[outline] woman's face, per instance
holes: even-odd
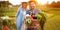
[[[26,9],[27,8],[27,4],[25,3],[21,5],[23,6],[22,7]]]

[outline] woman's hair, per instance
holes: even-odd
[[[22,4],[27,4],[27,2],[22,2]]]

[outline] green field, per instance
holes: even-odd
[[[38,8],[41,9],[41,10],[46,12],[42,12],[45,14],[47,20],[46,21],[45,25],[44,26],[44,30],[60,30],[60,8],[45,8],[41,7],[43,8]],[[17,9],[16,7],[11,7],[13,8],[0,8],[0,16],[7,16],[5,15],[9,16],[15,16]],[[13,18],[14,18],[15,17],[13,17]]]
[[[49,19],[48,17],[44,26],[44,30],[60,30],[60,8],[41,8],[42,10],[47,11],[49,11],[45,13],[53,14],[51,17],[49,14],[50,18]]]
[[[7,7],[3,8],[5,7],[0,7],[0,16],[7,16],[5,15],[10,16],[15,16],[17,9],[16,7],[12,7],[12,8]]]
[[[7,17],[13,18],[9,20],[8,25],[9,29],[12,30],[16,30],[15,20],[15,16],[17,9],[16,7],[8,8],[10,7],[0,7],[0,17],[5,16],[9,16]],[[2,21],[4,20],[0,19],[0,23],[1,23],[0,26],[0,30],[1,30],[2,26],[2,22],[1,21]]]

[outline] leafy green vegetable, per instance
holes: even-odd
[[[37,13],[37,14],[34,15],[39,19],[42,19],[42,16],[41,15]]]
[[[26,18],[26,21],[29,25],[31,23],[31,19],[29,17],[27,20]]]

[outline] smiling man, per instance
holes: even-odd
[[[38,13],[38,8],[37,10],[36,5],[34,1],[29,1],[29,9],[30,7],[29,11],[28,9],[26,13],[30,15]],[[36,22],[34,22],[36,23],[32,22],[32,24],[27,26],[27,30],[38,30],[38,27]],[[32,21],[36,21],[34,19]]]
[[[46,19],[43,13],[42,14],[40,9],[39,11],[36,7],[36,5],[35,1],[29,1],[29,9],[30,7],[29,11],[28,9],[26,13],[32,16],[34,16],[32,19],[31,21],[32,21],[31,25],[28,25],[28,26],[27,30],[38,30],[38,26],[40,25],[41,26],[41,30],[43,30],[44,24]],[[38,12],[42,17],[42,18],[39,23],[36,21],[39,21],[34,19],[38,19],[33,15],[37,14]]]

